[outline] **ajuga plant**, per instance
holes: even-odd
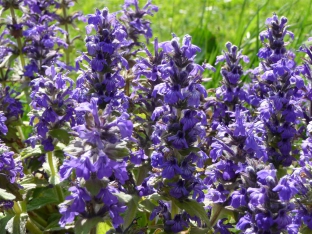
[[[60,25],[57,21],[61,22],[62,17],[57,14],[55,10],[60,7],[72,5],[74,1],[61,1],[62,3],[55,1],[44,1],[27,0],[23,1],[3,1],[2,5],[5,11],[10,12],[10,16],[3,25],[7,27],[3,32],[6,39],[2,42],[10,49],[5,61],[6,67],[10,68],[13,61],[16,57],[20,57],[19,73],[15,74],[15,79],[22,77],[27,82],[39,76],[37,74],[44,74],[44,67],[54,64],[68,69],[69,62],[66,64],[61,61],[62,54],[58,52],[60,48],[66,48],[74,42],[66,40],[66,42],[58,36],[62,35],[68,35],[68,24],[74,24],[76,18],[82,14],[76,13],[73,15],[66,16],[67,21],[66,30],[60,28],[63,24]],[[6,79],[9,77],[3,77]]]
[[[300,150],[300,157],[297,162],[297,167],[293,168],[290,173],[283,176],[274,190],[278,193],[280,200],[293,206],[293,213],[291,223],[292,233],[298,233],[301,227],[305,225],[305,230],[309,230],[312,228],[311,215],[311,210],[309,204],[311,200],[311,187],[310,182],[312,177],[311,170],[311,98],[310,96],[311,92],[311,70],[310,66],[312,63],[311,47],[304,45],[299,48],[299,52],[303,52],[307,55],[303,60],[303,64],[297,68],[303,76],[308,82],[303,89],[301,106],[303,111],[302,123],[305,128],[303,140],[299,146],[302,146],[297,150]]]
[[[8,86],[4,88],[0,85],[0,97],[1,105],[0,109],[1,115],[1,120],[0,124],[1,128],[0,135],[0,139],[8,144],[14,144],[12,143],[19,144],[23,144],[21,143],[23,142],[19,141],[19,137],[15,135],[16,129],[13,125],[17,125],[20,120],[20,118],[23,114],[23,112],[22,103],[16,98],[19,94]]]
[[[150,38],[152,38],[152,30],[150,26],[151,22],[145,18],[149,15],[153,17],[153,13],[158,11],[158,7],[151,4],[151,1],[148,1],[143,8],[140,9],[138,0],[126,0],[123,6],[123,13],[119,18],[122,23],[125,27],[127,34],[127,42],[122,46],[123,56],[128,62],[129,69],[125,78],[126,85],[124,89],[127,96],[129,96],[131,91],[131,83],[134,77],[130,70],[134,66],[137,53],[141,48],[145,48],[148,43]],[[146,44],[142,42],[142,36],[145,38]]]
[[[129,155],[128,145],[135,141],[132,137],[133,124],[127,113],[128,101],[123,91],[125,83],[120,73],[129,66],[123,57],[121,47],[126,42],[127,36],[125,28],[116,18],[116,13],[109,13],[107,8],[88,16],[86,45],[88,52],[80,56],[77,60],[81,73],[77,81],[77,92],[71,96],[79,103],[75,109],[77,113],[76,117],[82,118],[73,129],[75,133],[75,138],[65,150],[66,159],[60,169],[61,179],[64,180],[70,177],[72,186],[68,189],[71,193],[60,206],[60,213],[63,215],[59,224],[63,226],[74,221],[75,217],[79,216],[77,223],[83,223],[97,218],[101,220],[110,219],[116,231],[121,231],[124,220],[120,215],[126,210],[125,202],[117,194],[127,194],[129,189],[126,183],[130,178],[127,169],[127,161],[125,157]],[[86,60],[85,69],[78,63]]]
[[[222,86],[216,89],[216,98],[210,98],[206,104],[206,108],[213,113],[209,121],[211,130],[208,136],[212,145],[208,145],[210,151],[209,156],[211,160],[210,165],[207,165],[204,182],[208,189],[206,198],[214,202],[212,208],[213,214],[211,218],[211,224],[217,224],[219,214],[227,210],[228,205],[237,208],[247,203],[244,197],[246,193],[246,189],[241,187],[242,181],[241,174],[245,169],[247,165],[246,160],[254,158],[259,159],[266,157],[265,147],[262,140],[264,140],[256,134],[262,133],[263,125],[253,119],[249,112],[244,105],[248,98],[247,92],[244,89],[241,79],[244,73],[240,61],[249,62],[248,57],[242,54],[242,50],[238,50],[237,46],[233,45],[229,41],[226,45],[228,51],[217,57],[216,63],[225,62],[221,69],[222,81]],[[232,227],[230,223],[226,229],[225,230]],[[222,222],[226,222],[225,218]]]
[[[288,38],[294,39],[294,35],[288,29],[286,17],[274,14],[266,20],[266,28],[259,36],[263,46],[257,54],[261,63],[256,67],[246,70],[244,65],[250,61],[238,47],[228,42],[225,50],[216,59],[216,66],[221,63],[220,86],[211,92],[206,90],[205,85],[210,79],[204,77],[216,68],[206,63],[198,64],[196,58],[201,49],[192,43],[192,36],[188,34],[179,39],[174,33],[171,40],[162,42],[152,36],[152,16],[159,9],[149,1],[141,6],[138,0],[126,0],[120,10],[112,13],[106,8],[97,10],[92,14],[71,13],[72,0],[0,0],[2,15],[0,38],[0,233],[121,233],[148,233],[260,233],[267,234],[292,233],[310,233],[312,229],[311,188],[312,171],[311,156],[312,133],[311,114],[312,48],[306,43],[299,48],[292,48]],[[78,51],[75,47],[76,37],[71,29],[77,20],[85,21],[85,48]],[[298,65],[295,61],[295,55],[304,57]]]
[[[295,147],[298,143],[297,140],[301,135],[302,130],[299,125],[302,121],[303,114],[300,103],[304,102],[303,95],[304,83],[294,61],[294,53],[286,49],[287,44],[283,39],[288,33],[293,39],[293,34],[287,30],[287,20],[284,16],[279,19],[274,13],[273,17],[268,18],[266,22],[268,29],[260,34],[260,38],[263,42],[265,47],[260,49],[258,55],[261,60],[260,66],[253,72],[254,76],[254,80],[251,86],[255,83],[255,87],[248,90],[255,98],[258,93],[257,101],[249,104],[257,106],[258,117],[254,117],[263,124],[262,141],[265,146],[266,156],[259,159],[260,163],[253,161],[249,161],[248,166],[244,172],[242,177],[243,181],[242,185],[245,189],[244,199],[247,204],[243,205],[244,214],[237,224],[237,228],[246,233],[254,232],[259,233],[278,233],[283,232],[294,233],[298,233],[298,227],[294,227],[292,224],[294,205],[280,198],[278,194],[281,190],[280,183],[284,183],[280,176],[287,172],[285,167],[296,164],[298,157],[299,149]],[[256,99],[248,99],[254,101]]]
[[[140,36],[143,35],[148,43],[150,38],[152,38],[152,30],[150,26],[151,22],[146,19],[146,15],[150,15],[153,16],[153,12],[158,12],[158,7],[151,4],[151,1],[148,1],[142,9],[140,9],[138,0],[126,0],[123,6],[123,13],[120,18],[120,21],[124,24],[127,31],[128,41],[128,45],[126,45],[128,54],[135,51],[130,51],[137,46],[141,46],[145,44],[140,41]]]
[[[142,109],[148,122],[144,121],[146,125],[141,129],[142,133],[139,137],[140,142],[150,145],[151,149],[143,148],[144,152],[149,158],[152,168],[148,176],[138,188],[141,196],[153,195],[156,191],[160,196],[159,205],[153,211],[150,220],[161,217],[166,232],[179,232],[191,226],[191,222],[196,222],[196,226],[200,227],[208,223],[204,207],[198,207],[202,214],[197,216],[192,212],[188,213],[189,207],[203,201],[204,197],[203,189],[206,189],[203,184],[200,170],[203,166],[207,156],[203,150],[205,143],[206,115],[200,108],[203,104],[203,98],[208,96],[202,83],[202,73],[206,68],[213,69],[209,64],[199,65],[194,62],[195,54],[201,50],[191,43],[191,36],[185,35],[180,46],[177,38],[174,34],[172,40],[158,44],[156,39],[154,43],[156,56],[152,57],[150,51],[145,52],[150,56],[149,61],[145,59],[139,59],[134,74],[147,76],[143,84],[137,78],[137,98],[138,110]],[[154,124],[151,130],[148,124]]]

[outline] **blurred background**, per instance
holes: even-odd
[[[185,34],[190,34],[193,38],[192,42],[201,48],[202,52],[197,57],[197,62],[201,63],[205,60],[211,64],[214,64],[216,56],[220,54],[225,47],[225,43],[229,41],[243,49],[243,53],[249,56],[250,62],[246,68],[250,67],[254,67],[258,65],[257,51],[261,46],[261,42],[258,37],[259,33],[265,29],[265,24],[266,18],[271,17],[274,12],[280,17],[285,15],[288,19],[289,30],[295,34],[295,40],[287,47],[288,49],[297,50],[302,43],[306,42],[309,36],[312,36],[312,23],[311,8],[312,0],[284,1],[286,0],[221,0],[217,1],[205,0],[152,0],[152,4],[159,6],[159,12],[150,18],[152,26],[154,37],[158,37],[159,41],[164,41],[171,40],[171,33],[173,32],[182,39]],[[124,0],[78,0],[73,9],[83,11],[84,14],[93,14],[96,8],[100,9],[107,7],[111,13],[120,10]],[[219,72],[212,76],[215,81],[208,85],[214,87],[218,86],[218,80]],[[81,31],[76,33],[85,35],[84,23],[79,23],[78,26]],[[85,50],[83,41],[79,41],[77,49]],[[140,7],[144,6],[146,0],[140,0]],[[300,53],[297,56],[297,61],[301,60]],[[291,40],[287,36],[286,40]]]

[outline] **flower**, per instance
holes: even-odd
[[[183,230],[187,227],[188,227],[188,223],[184,220],[182,215],[178,214],[177,216],[176,214],[173,220],[168,220],[165,222],[165,226],[166,225],[170,226],[171,231],[173,231],[175,233],[179,232]]]
[[[74,107],[75,103],[71,96],[73,93],[73,81],[68,77],[56,71],[54,66],[53,66],[46,69],[45,73],[45,77],[42,76],[31,81],[32,88],[32,92],[30,96],[32,100],[31,105],[33,109],[31,118],[30,125],[33,125],[35,119],[38,120],[36,125],[34,126],[36,131],[34,136],[44,147],[45,151],[54,151],[54,145],[53,140],[56,140],[51,132],[55,131],[59,131],[60,127],[65,127],[68,122],[72,128],[77,123],[74,117],[75,111]],[[27,141],[30,143],[31,138]]]
[[[151,4],[151,1],[149,1],[145,4],[143,8],[139,9],[139,1],[137,0],[125,0],[125,2],[123,6],[123,14],[120,18],[121,21],[125,24],[129,38],[131,41],[129,46],[129,52],[134,45],[139,45],[139,35],[143,35],[146,38],[147,44],[150,37],[151,39],[152,35],[152,30],[150,26],[151,22],[143,18],[147,15],[149,15],[153,16],[153,12],[157,12],[158,11],[158,7],[154,5]],[[134,9],[133,11],[133,7],[134,5]]]

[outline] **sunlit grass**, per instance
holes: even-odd
[[[216,55],[220,54],[226,42],[229,41],[239,46],[250,58],[250,64],[246,67],[255,67],[258,63],[257,52],[261,44],[258,38],[259,32],[265,29],[265,20],[275,12],[279,16],[287,16],[290,27],[289,29],[295,33],[295,40],[287,47],[296,50],[309,36],[312,36],[312,18],[310,14],[312,0],[298,1],[290,1],[276,0],[278,1],[264,0],[255,1],[249,0],[225,0],[221,1],[201,0],[153,0],[153,4],[159,6],[159,12],[154,15],[154,17],[150,17],[154,34],[161,41],[171,40],[171,32],[182,38],[184,34],[190,34],[193,38],[193,43],[201,47],[203,51],[197,57],[198,62],[206,61],[212,64],[214,63]],[[94,0],[84,1],[78,0],[74,10],[82,10],[84,14],[92,14],[96,8],[108,7],[111,12],[119,11],[124,0]],[[213,81],[207,87],[217,87],[220,76],[218,72],[213,75]],[[82,40],[78,45],[77,49],[84,50],[84,44]],[[79,33],[84,34],[84,23],[78,24],[82,31]],[[142,6],[146,2],[141,0],[140,3]],[[299,55],[297,61],[301,60]]]

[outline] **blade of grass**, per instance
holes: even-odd
[[[297,49],[302,42],[303,33],[306,28],[302,26],[307,20],[308,16],[312,15],[311,14],[310,9],[311,11],[312,0],[310,0],[309,3],[309,7],[307,9],[306,13],[300,23],[301,27],[299,27],[299,32],[297,36],[296,35],[297,40],[296,41],[296,46],[295,46]]]
[[[262,6],[258,8],[257,13],[252,16],[248,21],[248,22],[241,33],[240,40],[238,46],[239,48],[243,48],[244,46],[243,44],[242,46],[242,41],[245,34],[250,25],[252,24],[254,20],[262,9],[266,6],[269,1],[270,0],[267,0]],[[258,33],[257,35],[259,35]]]
[[[239,19],[238,23],[239,27],[237,31],[238,38],[237,36],[234,44],[236,44],[239,48],[240,46],[240,45],[243,35],[242,37],[243,27],[243,18],[245,10],[246,5],[248,0],[244,0],[243,4],[242,5]]]

